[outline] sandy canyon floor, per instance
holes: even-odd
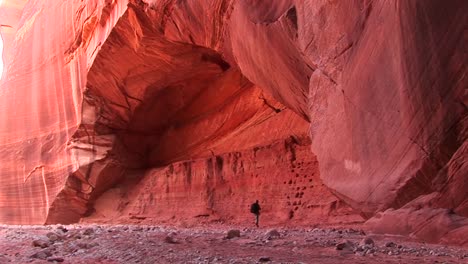
[[[0,263],[158,263],[382,263],[468,263],[468,249],[448,246],[419,243],[403,237],[375,235],[367,234],[357,227],[289,228],[258,228],[210,224],[190,228],[184,227],[141,225],[96,225],[0,226]]]

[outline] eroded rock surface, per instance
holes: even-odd
[[[0,9],[10,27],[2,27],[7,57],[4,77],[1,82],[0,157],[0,221],[7,223],[71,223],[100,210],[97,202],[103,194],[112,196],[112,187],[130,184],[122,193],[132,198],[113,215],[131,214],[168,217],[160,211],[196,201],[187,216],[203,209],[229,219],[230,214],[221,209],[228,204],[240,211],[256,197],[278,203],[270,206],[273,218],[303,220],[338,212],[335,208],[325,214],[320,210],[304,210],[327,204],[342,204],[345,214],[352,211],[345,203],[367,218],[391,208],[411,219],[414,211],[425,210],[431,215],[445,209],[458,217],[467,217],[467,154],[466,41],[464,37],[466,1],[359,1],[239,1],[219,0],[195,1],[90,0],[61,2],[45,1],[11,1]],[[303,174],[322,188],[304,191],[304,200],[288,202],[289,179],[294,178],[299,161],[303,163]],[[283,148],[279,146],[291,139],[306,143]],[[293,151],[300,152],[300,161],[289,158]],[[149,193],[159,205],[150,205]],[[235,164],[244,160],[243,171]]]
[[[198,220],[254,224],[254,217],[249,211],[251,203],[258,199],[261,205],[260,225],[265,226],[276,224],[293,222],[297,224],[313,224],[339,222],[358,222],[363,220],[349,206],[341,202],[324,186],[319,177],[318,166],[315,157],[310,155],[310,141],[302,139],[291,138],[262,147],[257,147],[252,150],[224,154],[206,158],[174,163],[166,167],[144,171],[144,176],[133,176],[142,180],[136,183],[130,179],[105,192],[94,204],[95,213],[85,220],[89,222],[126,222],[138,218],[142,224],[162,221],[191,223]]]
[[[231,230],[225,226],[213,225],[202,225],[192,228],[144,225],[75,225],[67,227],[68,231],[60,241],[53,242],[46,248],[33,247],[30,240],[47,239],[45,234],[54,230],[55,226],[0,226],[0,262],[5,263],[45,263],[44,259],[50,262],[79,263],[258,263],[283,263],[287,262],[298,263],[361,263],[447,263],[452,264],[465,263],[468,258],[468,250],[459,247],[425,244],[394,236],[375,236],[371,238],[364,236],[360,230],[349,228],[319,228],[313,229],[285,228],[277,229],[281,236],[273,240],[264,239],[264,229],[236,226],[237,230]],[[228,231],[238,231],[241,237],[226,238]],[[361,240],[373,240],[373,244],[359,244]],[[86,229],[93,229],[93,234],[83,235]]]

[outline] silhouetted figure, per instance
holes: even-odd
[[[253,213],[255,216],[255,223],[258,228],[259,226],[259,217],[261,208],[257,199],[256,202],[252,204],[250,209],[251,213]]]

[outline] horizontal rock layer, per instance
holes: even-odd
[[[250,204],[258,199],[261,206],[261,225],[296,223],[297,224],[335,223],[363,221],[361,217],[334,196],[320,180],[316,158],[310,154],[310,142],[307,137],[301,138],[292,137],[284,141],[280,141],[250,150],[223,154],[206,158],[175,163],[163,168],[148,170],[141,175],[137,172],[132,173],[134,180],[130,178],[105,193],[95,202],[93,214],[85,221],[126,222],[138,219],[144,222],[164,221],[189,223],[199,221],[227,221],[236,223],[253,224],[253,216],[250,212]]]

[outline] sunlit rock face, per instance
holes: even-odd
[[[3,41],[3,50],[4,50],[2,58],[4,62],[9,62],[12,57],[13,51],[13,47],[12,47],[14,40],[16,31],[18,28],[24,6],[27,2],[27,0],[18,0],[8,1],[2,0],[4,1],[0,1],[0,17],[1,19],[0,24],[0,28]]]
[[[99,17],[104,5],[103,1],[73,2],[66,3],[46,1],[7,1],[6,8],[1,10],[8,13],[6,24],[12,22],[5,39],[6,73],[1,81],[0,156],[1,161],[0,206],[0,221],[7,223],[44,223],[58,193],[62,191],[71,173],[78,169],[77,158],[70,153],[67,144],[81,122],[81,113],[82,95],[86,82],[87,64],[92,62],[94,47],[104,40],[119,17],[126,9],[126,3],[118,3],[104,24],[94,27],[91,35],[86,22],[93,16]],[[82,199],[81,194],[77,194],[70,203]],[[10,30],[15,30],[13,35]]]
[[[318,161],[317,167],[306,167],[307,173],[317,175],[313,180],[328,187],[310,192],[325,197],[321,202],[308,197],[300,203],[314,208],[337,202],[331,192],[366,217],[371,217],[377,212],[416,204],[420,207],[449,208],[457,215],[468,216],[466,149],[467,113],[464,20],[466,1],[330,1],[159,1],[88,1],[78,2],[31,1],[18,6],[6,44],[8,54],[6,78],[1,82],[1,150],[0,221],[12,223],[74,222],[99,210],[92,205],[103,194],[131,178],[135,181],[124,196],[133,197],[115,216],[146,214],[147,192],[165,206],[151,209],[150,217],[164,219],[162,208],[180,207],[195,199],[197,204],[187,216],[208,213],[232,217],[217,206],[229,203],[238,209],[258,196],[265,202],[280,201],[276,207],[278,219],[288,219],[288,184],[279,184],[295,176],[286,160],[287,151],[273,145],[300,138],[303,163]],[[219,158],[224,164],[219,173],[226,182],[209,183],[210,168]],[[235,153],[242,153],[250,169],[243,172],[232,169]],[[303,218],[331,214],[306,210],[295,214]],[[256,156],[251,152],[264,146],[270,149],[268,155]],[[421,196],[432,197],[423,203],[409,203]],[[238,191],[240,181],[249,186],[244,192]],[[195,174],[187,184],[188,166]],[[271,180],[277,189],[264,189]],[[283,193],[285,197],[272,199],[274,193]],[[257,163],[271,164],[262,168],[254,168]],[[249,173],[259,175],[260,179],[249,179]],[[272,159],[278,161],[278,169],[271,166]],[[235,194],[231,200],[227,199],[229,191]]]

